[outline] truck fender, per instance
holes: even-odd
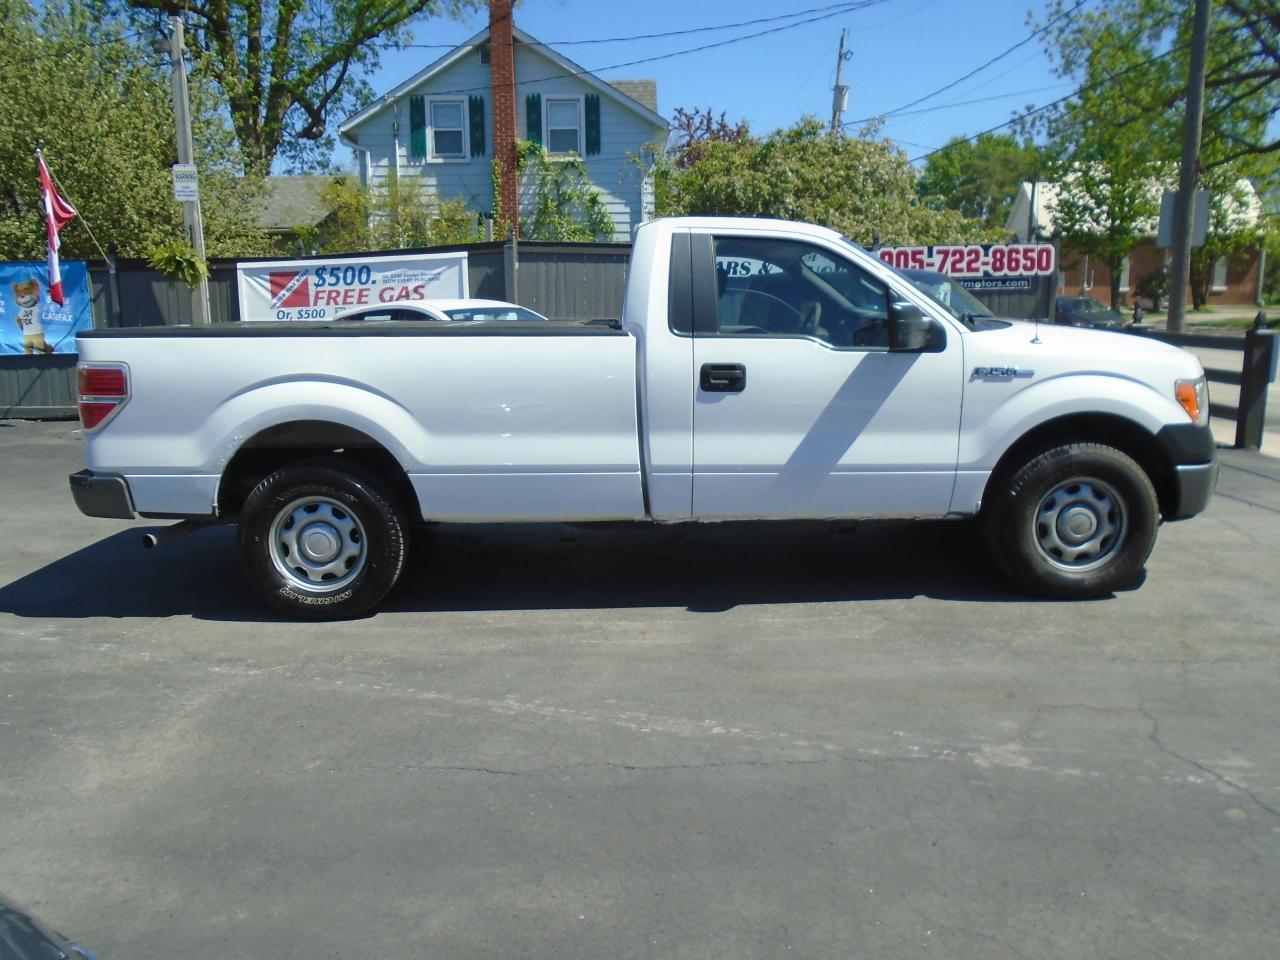
[[[201,448],[212,452],[214,459],[208,466],[210,473],[220,474],[243,444],[264,430],[287,423],[299,421],[329,422],[357,430],[369,436],[385,448],[407,472],[415,465],[423,462],[430,440],[428,433],[407,409],[384,395],[362,386],[336,379],[312,380],[293,380],[255,385],[228,399],[207,418],[199,434]]]

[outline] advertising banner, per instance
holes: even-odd
[[[972,280],[976,283],[964,283],[972,289],[1026,289],[1030,277],[1055,275],[1057,267],[1055,246],[1047,243],[980,244],[882,247],[875,252],[881,260],[899,269],[927,270],[950,276],[962,281]],[[975,281],[1002,281],[1021,280],[1020,284],[1011,287],[1000,284],[984,285]]]
[[[361,307],[434,299],[469,297],[466,251],[445,253],[248,262],[237,265],[241,321],[329,321]]]
[[[25,355],[76,354],[76,332],[93,329],[92,308],[87,262],[82,261],[63,261],[60,266],[65,305],[60,306],[49,298],[48,269],[46,262],[25,262],[0,262],[0,355]]]
[[[874,252],[881,260],[893,267],[906,270],[925,270],[944,275],[968,290],[999,316],[1019,318],[1048,318],[1057,284],[1057,250],[1051,243],[1009,243],[1005,244],[967,244],[883,247]]]

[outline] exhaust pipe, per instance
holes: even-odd
[[[180,538],[209,525],[208,523],[194,520],[185,520],[173,525],[144,533],[142,537],[142,543],[145,549],[152,549]]]

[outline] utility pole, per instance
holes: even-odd
[[[1198,174],[1202,130],[1210,0],[1196,0],[1193,18],[1193,28],[1179,187],[1174,204],[1173,260],[1170,265],[1170,283],[1167,328],[1170,332],[1182,332],[1185,314],[1192,234],[1192,218]]]
[[[839,132],[842,114],[847,105],[849,88],[843,84],[843,66],[845,61],[851,58],[852,51],[845,51],[845,40],[848,29],[842,29],[837,59],[835,84],[833,88],[833,98],[831,128],[831,134]]]
[[[168,49],[172,70],[172,94],[175,118],[177,154],[179,164],[194,164],[190,108],[185,60],[184,25],[181,16],[168,16]],[[195,253],[203,264],[206,257],[201,208],[198,196],[195,200],[182,203],[184,224]],[[207,278],[202,277],[193,291],[193,322],[198,325],[209,325],[211,321]]]

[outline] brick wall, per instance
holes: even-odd
[[[495,160],[501,165],[498,199],[502,218],[509,222],[513,231],[518,231],[518,183],[516,153],[516,97],[513,35],[512,0],[489,0],[490,35],[489,39],[493,122],[492,140]]]
[[[1060,258],[1063,280],[1060,293],[1064,295],[1087,295],[1109,304],[1110,292],[1110,273],[1106,265],[1090,257],[1087,261],[1087,275],[1085,255],[1068,248],[1062,248]],[[1225,288],[1211,290],[1209,302],[1213,304],[1251,304],[1255,299],[1259,262],[1257,250],[1228,261]],[[1166,251],[1156,248],[1155,239],[1141,243],[1131,251],[1128,289],[1121,289],[1121,300],[1128,307],[1136,301],[1138,283],[1146,275],[1159,269],[1166,261]],[[1191,293],[1188,289],[1187,304],[1192,302]]]

